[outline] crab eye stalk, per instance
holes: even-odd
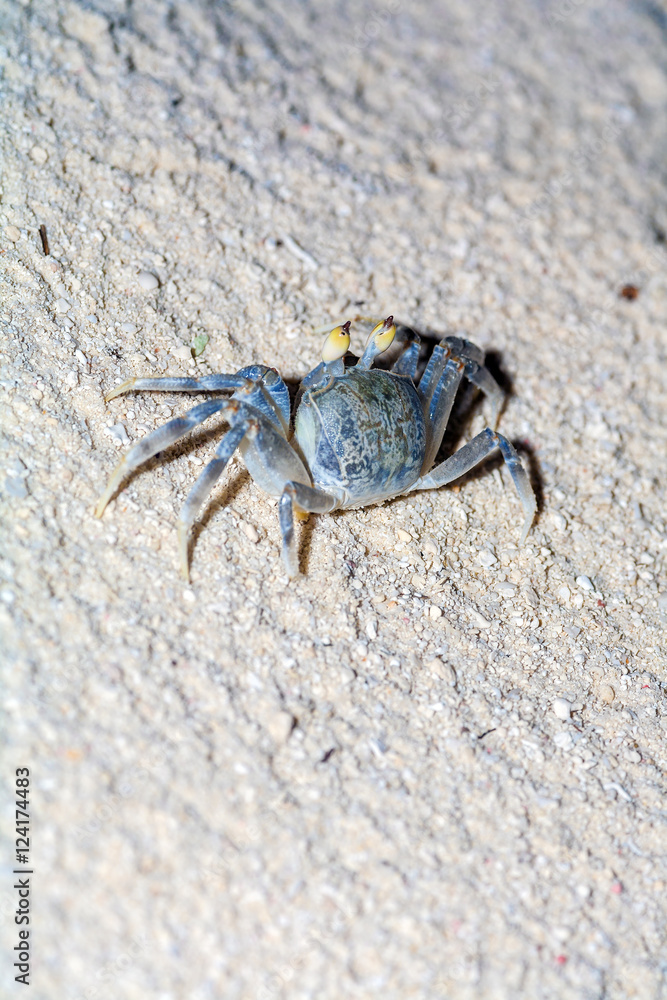
[[[377,356],[387,350],[393,341],[396,333],[396,326],[394,323],[393,316],[389,316],[374,327],[370,335],[364,353],[357,366],[368,370]]]
[[[389,348],[396,334],[396,327],[393,320],[393,316],[390,316],[382,322],[377,324],[371,334],[379,353],[383,352]]]
[[[350,344],[350,320],[343,325],[335,327],[328,335],[324,343],[322,351],[322,361],[328,366],[338,362],[342,365],[342,360],[349,348]]]

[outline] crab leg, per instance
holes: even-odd
[[[234,452],[250,429],[257,429],[258,421],[252,417],[246,417],[240,421],[227,432],[215,450],[215,456],[206,466],[196,481],[180,511],[178,526],[178,540],[182,575],[189,583],[188,545],[190,529],[203,503],[224,471]]]
[[[441,445],[456,395],[464,373],[464,362],[449,360],[445,364],[442,372],[428,399],[428,408],[424,402],[427,433],[427,443],[421,472],[429,471]]]
[[[468,359],[465,363],[465,376],[472,384],[483,392],[490,401],[492,414],[491,427],[495,430],[501,409],[505,399],[505,394],[486,367]]]
[[[419,335],[407,327],[399,327],[396,335],[402,335],[407,341],[405,348],[390,370],[395,373],[401,375],[408,376],[414,380],[416,373],[419,357],[421,341]]]
[[[452,337],[446,339],[445,347],[436,346],[417,388],[418,393],[422,401],[427,422],[431,427],[432,442],[438,445],[427,455],[422,469],[428,469],[438,451],[454,401],[457,389],[463,375],[489,398],[492,410],[491,423],[495,430],[504,398],[504,394],[489,371],[483,365],[483,355],[480,349],[466,341]],[[453,374],[453,365],[459,373],[458,380]],[[464,348],[460,351],[452,352],[452,347]]]
[[[294,510],[318,513],[326,513],[335,509],[339,505],[336,497],[318,488],[311,487],[297,482],[287,482],[285,486],[279,502],[279,518],[282,535],[282,554],[287,573],[290,578],[297,576],[299,572],[298,557],[298,551],[294,534],[293,516]]]
[[[484,365],[484,352],[475,344],[463,338],[455,336],[446,336],[442,342],[449,350],[452,355],[466,361],[473,361],[480,365]]]
[[[130,378],[109,392],[105,397],[106,402],[131,391],[166,391],[195,393],[238,389],[250,384],[250,380],[242,376],[229,374],[216,374],[198,378],[178,377]]]
[[[327,512],[337,505],[336,499],[297,481],[296,476],[308,478],[308,471],[294,449],[262,413],[250,407],[244,407],[237,416],[229,416],[231,428],[218,445],[215,456],[202,472],[188,496],[180,513],[178,529],[181,567],[185,580],[189,579],[188,556],[188,545],[190,529],[205,499],[224,470],[235,449],[239,448],[242,457],[254,481],[269,494],[279,496],[289,489],[291,498],[293,488],[297,509]],[[292,561],[297,568],[292,575],[299,571],[295,554]]]
[[[185,416],[171,420],[142,439],[125,455],[112,474],[105,490],[96,507],[95,516],[101,517],[109,501],[124,478],[131,472],[150,458],[170,445],[217,412],[237,413],[240,406],[238,402],[226,399],[204,401],[191,409]]]
[[[430,358],[417,387],[417,392],[424,406],[424,412],[427,413],[430,400],[441,378],[451,354],[449,348],[444,348],[437,344],[434,348]]]
[[[524,511],[524,523],[520,543],[524,542],[532,524],[537,507],[536,499],[527,474],[513,445],[503,436],[487,428],[416,483],[412,489],[436,489],[459,478],[477,466],[497,449],[499,449],[509,470]]]

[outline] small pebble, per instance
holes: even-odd
[[[641,754],[637,750],[633,749],[628,749],[625,753],[625,758],[627,762],[634,763],[640,763],[642,759]]]
[[[24,499],[28,494],[28,488],[25,479],[8,475],[4,482],[4,492],[8,495],[18,499]]]
[[[253,543],[257,543],[260,537],[255,527],[247,522],[241,522],[241,528],[246,537]]]
[[[122,332],[127,334],[132,335],[136,334],[137,330],[137,326],[135,324],[127,322],[129,323],[123,323],[120,328]]]
[[[499,594],[503,597],[510,597],[514,595],[517,590],[516,586],[508,582],[500,582],[495,588]]]
[[[615,696],[615,692],[612,686],[608,684],[602,684],[599,690],[599,694],[600,700],[607,704],[612,704],[614,700]]]
[[[576,581],[577,586],[586,591],[590,591],[594,590],[594,586],[589,577],[585,575],[577,576]]]
[[[429,610],[429,614],[430,618],[436,620],[442,617],[443,613],[442,609],[435,605],[430,605]]]
[[[422,546],[423,552],[433,556],[437,556],[440,554],[438,545],[436,541],[432,537],[428,536],[422,541]]]
[[[491,567],[495,563],[497,562],[497,558],[494,553],[487,549],[482,549],[478,554],[478,560],[481,565],[487,568]]]
[[[5,467],[6,472],[11,476],[26,476],[28,473],[27,467],[21,458],[17,456],[12,460],[8,461]]]
[[[7,605],[11,605],[15,599],[15,595],[13,591],[8,588],[3,588],[0,592],[0,600]]]
[[[536,591],[532,587],[528,586],[523,592],[523,595],[525,599],[533,608],[537,608],[539,604],[539,597]]]
[[[366,634],[370,640],[375,640],[377,637],[377,627],[375,621],[367,621],[365,628]]]
[[[171,352],[173,356],[179,360],[190,361],[192,358],[191,348],[186,346],[181,346],[176,348]]]
[[[46,150],[41,147],[36,145],[37,146],[32,147],[29,153],[30,158],[38,165],[43,165],[48,160],[48,154]]]
[[[56,300],[55,306],[56,312],[62,314],[67,313],[70,307],[70,303],[64,298],[60,298]]]
[[[272,714],[266,723],[266,727],[270,735],[276,743],[283,743],[288,739],[294,728],[295,721],[293,716],[288,712],[282,710]]]
[[[563,750],[568,750],[572,748],[573,744],[572,738],[569,732],[563,731],[556,734],[553,741],[556,746]]]
[[[140,287],[146,291],[153,291],[159,287],[159,281],[156,275],[147,271],[140,271],[137,276],[137,280]]]
[[[398,539],[403,542],[408,542],[412,540],[412,536],[405,530],[399,527],[396,532]]]
[[[562,720],[569,720],[571,716],[571,704],[566,700],[562,698],[557,698],[553,700],[552,709],[555,715]]]
[[[112,438],[117,447],[122,447],[129,444],[130,440],[125,427],[121,422],[106,428],[106,431]]]
[[[563,515],[558,512],[552,512],[551,517],[551,521],[555,529],[559,531],[565,531],[567,527],[567,523],[566,519]]]
[[[490,628],[492,623],[483,616],[480,612],[475,609],[471,609],[471,616],[476,624],[478,628],[486,629]]]
[[[19,228],[12,225],[8,225],[4,230],[4,234],[6,238],[12,242],[16,242],[20,239],[21,233]]]
[[[439,677],[452,685],[456,683],[456,675],[453,667],[443,661],[439,658],[434,658],[434,659],[425,664],[426,668]]]
[[[184,601],[188,603],[195,603],[196,599],[195,593],[190,589],[184,589],[182,595]]]

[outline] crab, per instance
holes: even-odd
[[[368,506],[416,491],[437,489],[462,477],[498,449],[505,461],[524,510],[522,544],[535,516],[536,502],[529,478],[512,443],[495,430],[504,394],[484,364],[482,349],[462,337],[447,336],[435,347],[421,378],[417,378],[420,337],[407,327],[399,327],[402,351],[389,371],[372,367],[376,357],[388,349],[398,332],[392,316],[374,325],[358,364],[346,367],[344,358],[349,349],[351,320],[328,330],[320,362],[301,382],[292,415],[288,387],[275,369],[257,364],[242,368],[235,374],[214,374],[201,377],[130,378],[106,395],[107,402],[129,391],[157,391],[216,394],[147,435],[130,449],[113,473],[94,513],[100,517],[123,480],[134,470],[216,413],[223,415],[229,427],[186,499],[177,522],[182,575],[189,581],[189,540],[191,528],[204,502],[237,448],[253,480],[268,494],[279,498],[278,506],[284,564],[290,579],[299,573],[298,549],[294,528],[294,516]],[[491,424],[433,468],[459,387],[464,377],[487,396],[492,408]]]

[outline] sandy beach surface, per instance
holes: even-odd
[[[667,18],[663,4],[592,0],[355,3],[1,0],[0,294],[1,328],[0,621],[2,676],[2,996],[43,1000],[515,1000],[665,1000],[667,587],[667,197],[666,190]],[[455,486],[300,523],[302,576],[289,582],[281,562],[277,503],[258,489],[235,456],[193,532],[191,584],[179,576],[176,524],[180,507],[226,426],[217,416],[134,474],[98,521],[94,506],[120,456],[134,442],[193,403],[178,393],[130,394],[105,403],[104,394],[131,376],[203,375],[263,362],[294,384],[319,361],[324,323],[390,313],[422,333],[426,350],[443,334],[462,333],[480,345],[509,396],[499,427],[520,448],[540,498],[540,516],[521,548],[521,509],[505,467],[495,459]],[[30,769],[30,990],[16,980],[14,782],[18,767]],[[454,448],[487,426],[489,407],[464,392],[447,447]],[[365,330],[355,325],[352,348],[361,353]]]

